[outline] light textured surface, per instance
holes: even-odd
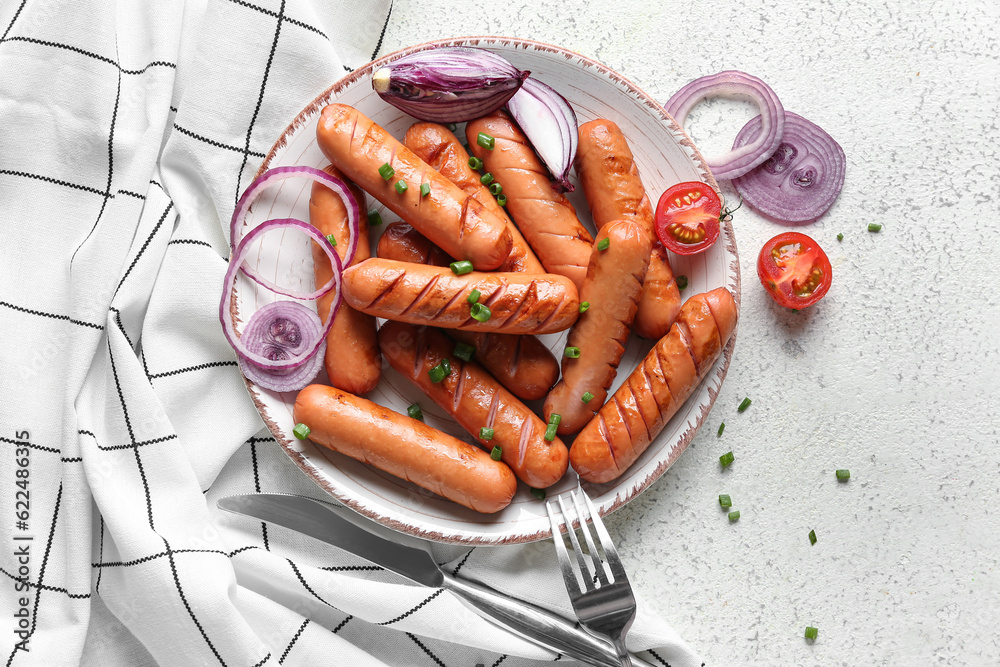
[[[593,57],[621,72],[662,101],[690,79],[728,69],[744,70],[770,83],[787,108],[823,126],[844,148],[848,161],[845,190],[828,215],[801,230],[819,240],[834,264],[834,285],[823,302],[804,312],[785,311],[772,303],[756,280],[755,258],[764,241],[785,229],[743,209],[735,223],[743,276],[743,304],[735,358],[711,419],[679,462],[644,495],[608,520],[637,586],[710,664],[834,665],[999,664],[1000,650],[995,624],[1000,601],[1000,520],[994,506],[1000,494],[1000,343],[995,332],[1000,324],[1000,268],[998,94],[1000,87],[1000,6],[993,2],[764,3],[722,2],[658,3],[636,0],[602,3],[525,0],[497,3],[396,0],[381,53],[429,39],[475,34],[508,35],[556,43]],[[705,103],[693,112],[687,128],[707,154],[723,149],[753,112],[748,103]],[[730,493],[742,519],[731,525],[716,501],[718,493]],[[732,449],[737,461],[722,471],[717,456]],[[806,625],[820,628],[815,644],[803,640]],[[836,468],[850,468],[851,481],[837,484]],[[746,395],[754,404],[741,416],[735,408]],[[884,224],[881,234],[867,232],[869,221]],[[714,432],[721,420],[728,425],[721,439]],[[810,547],[808,530],[815,529],[819,542]]]

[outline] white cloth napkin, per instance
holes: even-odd
[[[209,0],[186,2],[17,0],[0,4],[0,320],[4,333],[0,354],[0,535],[1,648],[4,665],[192,666],[335,665],[527,665],[559,659],[480,620],[448,593],[414,586],[379,568],[289,531],[219,512],[214,501],[227,494],[270,490],[324,496],[280,451],[253,408],[216,317],[228,252],[227,227],[232,208],[274,140],[298,111],[339,77],[377,55],[391,11],[391,1]],[[520,547],[478,548],[439,547],[436,555],[458,573],[571,615],[550,542]],[[702,664],[684,642],[643,604],[628,642],[657,664],[688,667]]]

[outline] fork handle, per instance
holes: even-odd
[[[524,601],[509,596],[484,585],[443,572],[444,576],[443,588],[450,591],[480,616],[495,622],[511,632],[540,646],[560,653],[589,665],[601,667],[623,667],[624,663],[611,643],[592,635],[579,626],[562,617]],[[644,660],[633,658],[631,664],[635,667],[653,667]]]

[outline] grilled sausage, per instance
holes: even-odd
[[[546,399],[544,406],[546,421],[550,421],[553,413],[562,416],[557,432],[561,434],[575,433],[585,426],[605,402],[608,390],[616,377],[618,365],[625,350],[631,324],[636,313],[650,256],[650,239],[642,228],[634,222],[624,220],[607,223],[599,230],[581,294],[581,302],[590,305],[570,331],[566,346],[580,349],[579,358],[564,358],[562,362],[562,378]],[[608,239],[609,245],[604,251],[599,250],[602,239]],[[583,397],[588,391],[593,397],[585,402]]]
[[[593,238],[578,219],[574,208],[565,196],[556,189],[546,168],[534,152],[525,136],[505,112],[498,111],[467,124],[466,133],[471,151],[484,162],[484,167],[502,186],[507,199],[507,209],[547,272],[569,277],[579,288],[585,279]],[[480,131],[494,137],[494,150],[485,149],[476,142]]]
[[[322,151],[333,164],[352,180],[453,257],[470,261],[479,270],[490,270],[499,267],[511,252],[512,240],[505,219],[488,210],[424,162],[377,124],[354,108],[339,104],[330,104],[323,109],[317,126],[317,141]],[[394,172],[386,180],[379,168],[391,168]],[[421,184],[428,184],[430,191],[425,197],[421,194]],[[399,192],[400,184],[407,186],[403,192]]]
[[[613,396],[575,439],[570,452],[571,464],[582,478],[593,483],[604,483],[619,477],[643,452],[690,395],[712,367],[734,331],[737,319],[736,305],[730,293],[722,287],[710,292],[692,297],[685,303],[669,333],[659,341]]]
[[[559,365],[551,351],[534,336],[496,333],[480,333],[451,329],[447,332],[453,338],[475,347],[475,359],[484,367],[508,390],[522,400],[535,400],[543,398],[559,377]],[[378,254],[380,258],[446,267],[451,260],[439,249],[404,222],[390,224],[379,239]]]
[[[458,276],[447,267],[434,267],[374,258],[346,269],[343,275],[344,298],[352,307],[377,317],[405,322],[474,331],[541,334],[561,331],[572,325],[579,315],[578,291],[568,278],[548,274],[496,273],[473,272]],[[488,319],[480,322],[471,316],[472,304],[467,300],[474,289],[480,292],[479,303],[488,307],[490,312]]]
[[[404,145],[466,193],[507,222],[513,243],[510,253],[498,270],[508,272],[543,273],[544,269],[517,228],[512,224],[503,209],[481,181],[480,174],[469,166],[469,155],[453,133],[441,124],[420,121],[409,128],[404,136]]]
[[[612,220],[624,219],[633,220],[641,225],[652,241],[652,252],[633,329],[640,336],[657,340],[667,333],[681,306],[680,294],[664,248],[657,239],[654,228],[654,216],[652,204],[644,189],[630,149],[624,135],[616,124],[610,120],[599,119],[583,124],[579,129],[579,142],[575,164],[595,225],[600,227]]]
[[[550,442],[544,439],[546,424],[475,362],[465,362],[452,354],[454,343],[440,331],[399,322],[386,322],[379,330],[379,343],[384,356],[392,367],[421,390],[449,414],[488,451],[497,445],[502,451],[502,461],[510,466],[517,477],[533,488],[546,488],[561,479],[568,466],[568,452],[564,444],[557,438]],[[439,382],[433,382],[428,372],[444,360],[448,361],[451,372]],[[480,438],[482,428],[493,429],[493,437],[488,440]]]
[[[516,490],[516,478],[505,464],[492,460],[488,453],[409,417],[400,414],[367,400],[331,387],[313,384],[299,391],[293,410],[293,419],[308,426],[310,430],[309,439],[323,446],[369,464],[479,512],[494,513],[508,506]]]
[[[385,229],[379,239],[377,246],[376,253],[379,258],[436,266],[447,266],[454,261],[451,257],[408,224],[400,221],[389,224]]]
[[[376,323],[373,317],[342,304],[327,337],[327,346],[324,361],[326,370],[332,385],[351,393],[360,395],[372,391],[378,383],[381,373],[381,365],[376,338]],[[347,211],[341,198],[327,187],[319,183],[313,183],[309,206],[311,223],[325,236],[332,234],[339,243],[334,249],[343,261],[348,244]],[[314,242],[312,248],[316,286],[322,286],[332,278],[332,268],[325,252]],[[360,218],[357,250],[352,265],[370,257],[368,221],[364,215]],[[331,292],[317,300],[318,313],[325,324],[330,303],[334,297]],[[354,183],[346,182],[363,212],[366,207],[365,195]],[[331,165],[324,170],[343,181],[343,175]]]

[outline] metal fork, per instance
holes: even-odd
[[[546,507],[550,521],[557,554],[572,605],[583,627],[592,634],[610,639],[618,654],[622,667],[632,667],[632,661],[624,640],[636,614],[636,602],[622,564],[608,532],[588,495],[579,487],[574,491],[570,491],[546,502]],[[566,506],[565,496],[571,496],[579,523],[586,542],[587,552],[582,548]],[[556,503],[564,521],[576,558],[577,570],[569,555],[561,529],[558,513],[553,510]],[[596,532],[597,540],[595,544],[588,521]],[[582,576],[583,588],[579,585]]]

